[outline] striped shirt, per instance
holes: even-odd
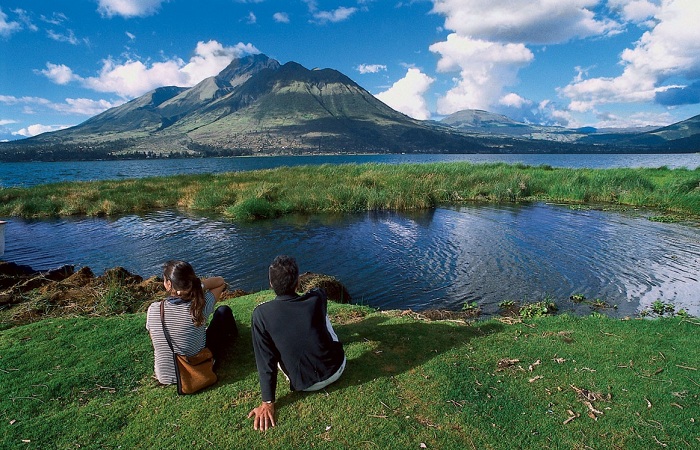
[[[190,302],[173,302],[165,300],[164,312],[167,329],[176,353],[191,356],[197,353],[206,346],[206,324],[199,327],[195,327],[189,312]],[[172,353],[165,337],[160,317],[160,302],[153,302],[148,309],[146,323],[146,328],[149,332],[154,349],[154,368],[156,377],[161,384],[176,384],[175,368]],[[206,319],[213,313],[215,305],[215,298],[211,292],[205,291],[205,300],[204,315]]]

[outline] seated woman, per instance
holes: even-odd
[[[222,358],[233,343],[238,334],[236,323],[231,309],[225,305],[220,306],[214,311],[215,305],[226,288],[226,283],[222,277],[213,277],[200,280],[191,265],[184,261],[173,261],[166,262],[163,270],[164,286],[169,296],[164,301],[164,314],[166,326],[176,353],[191,356],[196,354],[206,346],[212,351],[215,360],[214,369],[216,370]],[[173,384],[177,383],[172,353],[164,334],[160,314],[160,302],[155,302],[150,305],[147,313],[146,328],[149,332],[154,349],[155,363],[155,376],[161,384]],[[214,313],[208,328],[205,320]]]

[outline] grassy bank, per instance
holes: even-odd
[[[563,316],[524,320],[464,322],[454,321],[427,322],[412,313],[378,312],[363,307],[333,304],[330,310],[339,337],[344,341],[349,363],[342,378],[324,392],[310,394],[292,393],[280,378],[278,426],[264,434],[256,433],[246,415],[260,400],[250,338],[250,315],[255,303],[271,298],[269,291],[228,301],[238,320],[242,335],[221,371],[218,385],[194,396],[178,397],[174,387],[160,387],[151,379],[153,359],[143,313],[93,318],[59,318],[11,328],[0,333],[0,387],[1,411],[0,440],[6,448],[309,448],[409,449],[430,448],[574,448],[696,448],[700,443],[700,350],[697,318],[619,321],[597,315],[579,318]]]
[[[375,164],[307,166],[235,173],[173,176],[117,181],[78,182],[50,184],[27,188],[0,188],[0,217],[38,217],[80,215],[111,215],[174,208],[215,212],[237,219],[246,220],[275,217],[290,213],[305,213],[424,209],[442,205],[457,205],[467,202],[511,202],[544,201],[654,208],[669,214],[697,217],[700,213],[700,169],[574,169],[502,164],[474,164],[452,163],[390,165]]]

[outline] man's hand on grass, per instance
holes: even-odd
[[[248,413],[248,418],[254,417],[254,429],[261,431],[266,431],[267,429],[275,426],[275,410],[274,403],[269,403],[263,402],[259,407],[255,408]]]

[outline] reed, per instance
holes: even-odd
[[[49,184],[26,188],[0,188],[0,216],[41,217],[79,215],[97,216],[122,214],[174,208],[213,212],[241,220],[265,219],[292,213],[351,212],[371,210],[406,210],[432,208],[441,205],[457,205],[470,202],[509,203],[544,201],[581,204],[599,204],[628,207],[651,207],[666,213],[696,217],[700,214],[700,170],[659,168],[581,169],[555,168],[548,166],[509,165],[504,163],[476,164],[459,162],[445,163],[389,165],[379,164],[355,164],[287,167],[257,171],[147,178],[116,181],[99,181]]]

